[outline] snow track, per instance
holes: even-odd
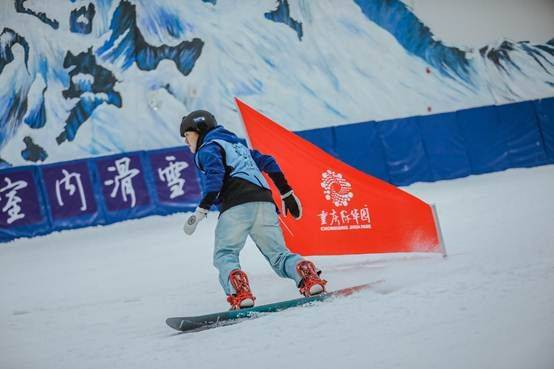
[[[227,308],[211,259],[215,213],[200,225],[195,236],[188,238],[180,231],[185,215],[147,218],[101,227],[63,232],[33,239],[22,239],[0,246],[0,368],[223,368],[247,361],[251,367],[276,368],[301,368],[309,358],[310,366],[320,368],[454,368],[551,369],[554,365],[554,234],[551,223],[554,212],[554,166],[520,169],[444,182],[412,185],[405,190],[437,205],[449,257],[422,254],[368,255],[313,258],[325,273],[330,290],[383,279],[383,283],[370,290],[307,308],[296,308],[239,324],[191,334],[176,334],[163,323],[167,316],[204,314]],[[258,305],[299,296],[292,282],[275,276],[250,240],[242,255],[242,266],[249,274]]]

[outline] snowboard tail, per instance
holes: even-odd
[[[328,300],[328,299],[341,296],[348,296],[361,290],[368,288],[379,282],[375,282],[347,288],[346,288],[309,297],[300,298],[289,300],[237,310],[232,310],[199,316],[187,317],[174,317],[166,319],[167,325],[181,332],[194,332],[226,325],[235,324],[245,320],[255,318],[264,314],[277,312],[292,308],[306,305],[311,303]]]

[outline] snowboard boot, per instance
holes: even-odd
[[[296,267],[297,272],[302,279],[299,284],[299,290],[301,294],[307,297],[316,295],[325,292],[325,285],[327,281],[320,278],[319,275],[322,271],[316,271],[316,267],[311,261],[303,260],[298,263]]]
[[[248,278],[245,272],[244,272],[239,269],[236,269],[231,272],[229,276],[229,280],[236,292],[236,294],[228,295],[227,300],[231,306],[230,310],[237,310],[242,308],[246,308],[253,307],[254,305],[255,298],[252,293],[249,284]]]

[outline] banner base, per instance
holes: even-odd
[[[435,204],[431,204],[432,211],[435,225],[436,229],[439,239],[439,244],[444,258],[448,257],[444,241],[441,227],[440,226],[438,214],[437,209]]]

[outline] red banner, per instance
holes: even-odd
[[[299,221],[289,217],[280,216],[281,224],[287,246],[294,252],[304,255],[329,255],[400,252],[443,252],[432,207],[419,199],[383,181],[366,174],[333,157],[314,145],[269,119],[241,101],[236,99],[252,147],[261,152],[274,156],[294,191],[301,201],[304,213]],[[273,193],[277,204],[281,204],[278,191],[273,187]]]

